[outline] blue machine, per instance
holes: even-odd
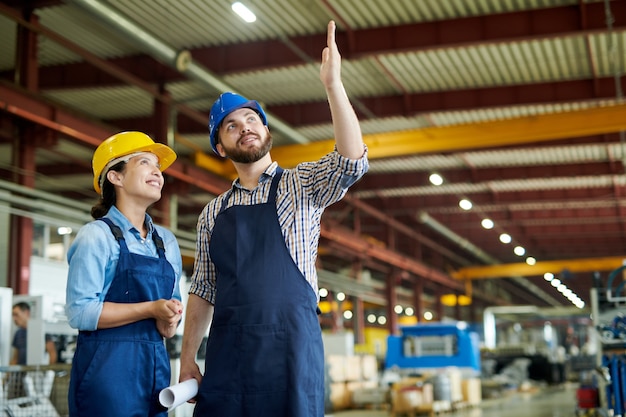
[[[470,330],[464,322],[444,323],[423,324],[401,327],[401,336],[389,336],[385,365],[387,369],[394,367],[405,369],[436,368],[453,367],[463,368],[480,373],[480,357],[479,338],[477,333]]]

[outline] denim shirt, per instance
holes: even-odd
[[[115,275],[120,252],[120,247],[107,224],[101,221],[93,221],[81,227],[68,251],[67,257],[69,265],[65,310],[71,327],[80,330],[96,330],[106,294]],[[139,232],[117,208],[113,205],[105,217],[110,218],[122,231],[130,252],[153,257],[159,257],[151,234],[155,228],[164,242],[166,258],[173,268],[176,278],[172,298],[181,300],[179,284],[182,272],[182,259],[177,240],[171,231],[160,226],[154,225],[150,216],[146,214],[146,224],[148,228],[148,235],[144,240]]]

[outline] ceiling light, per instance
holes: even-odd
[[[526,263],[529,265],[535,265],[536,263],[536,259],[533,257],[530,257],[526,258]]]
[[[344,310],[343,317],[347,320],[349,320],[353,318],[353,312],[350,310],[346,310],[345,312]]]
[[[507,244],[511,242],[512,240],[511,236],[509,234],[503,233],[499,236],[499,239],[502,243]]]
[[[473,205],[472,205],[471,201],[470,201],[466,199],[463,199],[459,201],[459,206],[464,210],[469,210],[471,209]]]
[[[71,227],[67,227],[61,226],[62,227],[58,227],[57,230],[58,235],[67,235],[72,233],[72,229]]]
[[[408,306],[405,310],[405,314],[408,316],[413,316],[414,312],[413,308],[409,307]]]
[[[322,298],[326,297],[328,294],[328,290],[325,288],[320,288],[319,291],[319,296]]]
[[[377,318],[375,314],[369,314],[367,317],[367,321],[370,323],[374,323],[376,322],[376,318]]]
[[[561,283],[560,279],[556,279],[556,278],[551,281],[551,285],[556,288],[557,287],[558,287]]]
[[[482,227],[486,229],[492,229],[494,226],[494,222],[490,219],[483,219],[481,222]]]
[[[549,282],[550,280],[551,282],[554,278],[554,274],[553,274],[549,272],[548,272],[544,274],[544,279]]]
[[[523,256],[526,252],[524,247],[520,246],[516,246],[514,249],[514,253],[518,256]]]
[[[387,320],[385,316],[379,316],[377,320],[380,325],[382,325],[386,324]]]
[[[255,15],[250,9],[240,2],[236,2],[231,5],[232,10],[246,22],[251,23],[256,21],[256,17]]]
[[[438,186],[443,184],[443,179],[439,174],[435,173],[434,173],[430,175],[429,180],[432,184]]]
[[[402,306],[400,305],[396,305],[394,308],[394,312],[397,314],[401,314],[403,311],[404,310]]]
[[[346,294],[342,292],[338,292],[336,295],[336,299],[339,301],[344,301],[346,297],[345,295]]]

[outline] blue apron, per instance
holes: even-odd
[[[167,416],[167,410],[158,403],[158,392],[170,384],[170,362],[162,337],[156,327],[154,319],[146,319],[115,328],[79,332],[77,347],[72,364],[69,392],[69,406],[70,416],[101,417],[122,416],[126,417]],[[171,298],[175,283],[175,272],[165,256],[163,241],[154,229],[153,238],[159,257],[155,258],[129,252],[121,230],[107,218],[102,218],[110,227],[120,246],[120,254],[115,276],[104,302],[133,303]]]
[[[320,326],[317,315],[317,297],[290,255],[281,232],[276,207],[276,194],[282,171],[280,167],[272,181],[268,202],[256,205],[226,207],[229,196],[225,198],[211,236],[209,251],[217,270],[217,284],[214,314],[206,349],[205,372],[198,393],[194,416],[237,417],[324,417],[324,360]]]

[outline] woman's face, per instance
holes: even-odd
[[[164,182],[157,156],[149,152],[145,152],[133,157],[129,159],[123,171],[114,173],[114,179],[108,178],[112,183],[121,189],[120,191],[126,196],[149,200],[150,204],[157,201],[161,198],[161,192]]]

